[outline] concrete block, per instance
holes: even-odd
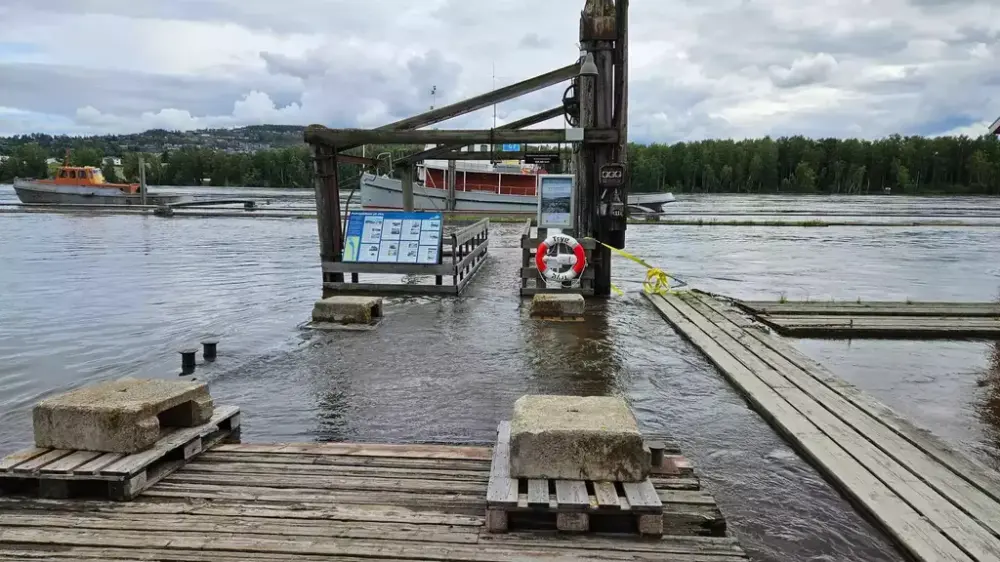
[[[565,513],[561,512],[557,514],[557,530],[564,532],[585,532],[589,531],[589,515],[585,513]]]
[[[638,516],[638,524],[639,532],[641,535],[658,536],[664,535],[663,514],[645,514]]]
[[[488,532],[493,533],[507,533],[509,524],[508,512],[504,510],[488,508],[486,515],[486,527]]]
[[[129,454],[145,450],[159,440],[161,427],[193,427],[207,423],[213,414],[214,405],[205,383],[162,380],[158,379],[123,379],[81,388],[44,400],[36,405],[33,411],[35,446],[62,449],[83,450]]]
[[[314,306],[312,317],[314,322],[342,324],[371,324],[382,317],[382,298],[376,297],[346,296],[337,296],[317,301]]]
[[[611,397],[536,396],[523,396],[515,402],[511,428],[511,477],[525,478],[636,482],[646,479],[650,471],[650,454],[644,443],[635,418],[623,399]]]
[[[532,300],[530,312],[531,316],[539,317],[568,318],[583,317],[585,309],[585,301],[583,296],[579,294],[561,293],[556,293],[552,294],[539,294],[534,296]]]

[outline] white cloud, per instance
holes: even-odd
[[[0,8],[0,108],[0,134],[34,130],[69,133],[134,131],[155,127],[183,129],[265,123],[374,126],[562,66],[577,56],[578,14],[585,0],[498,1],[436,0],[415,3],[398,0],[172,0],[168,2],[129,0],[5,0]],[[993,0],[827,0],[818,3],[793,0],[658,0],[632,3],[630,123],[634,140],[671,141],[715,137],[794,134],[873,137],[896,133],[972,132],[1000,112],[1000,28]],[[498,107],[500,123],[558,104],[563,88],[553,88]],[[455,126],[487,126],[493,123],[491,110],[457,120]]]

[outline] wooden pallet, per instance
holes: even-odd
[[[487,492],[486,528],[491,533],[507,532],[513,516],[529,528],[550,528],[554,517],[556,530],[570,532],[588,532],[599,518],[601,529],[631,532],[637,532],[642,535],[659,536],[664,532],[663,516],[664,506],[654,485],[650,479],[635,483],[511,478],[509,472],[510,422],[504,421],[499,424],[497,442],[494,448]],[[674,465],[672,472],[680,473],[680,469]],[[683,466],[690,467],[684,460]]]
[[[197,427],[173,429],[164,432],[160,440],[150,449],[130,455],[85,451],[39,448],[30,448],[0,459],[0,492],[7,494],[26,494],[45,498],[96,497],[122,501],[130,500],[155,483],[184,465],[188,460],[222,440],[239,440],[240,410],[234,406],[215,407],[215,413],[208,423]]]

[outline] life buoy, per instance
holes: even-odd
[[[563,234],[556,234],[549,237],[538,246],[535,259],[538,271],[547,279],[561,282],[570,281],[581,275],[587,264],[584,249],[575,238]],[[573,254],[557,254],[553,256],[548,255],[550,248],[561,244],[572,248]],[[570,269],[561,272],[549,267],[549,262],[555,262],[561,265],[571,265]]]

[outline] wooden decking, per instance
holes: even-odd
[[[772,302],[750,301],[736,303],[782,335],[794,337],[827,338],[941,339],[1000,339],[1000,303],[896,302]]]
[[[686,338],[707,356],[765,419],[789,440],[828,480],[887,533],[909,555],[920,561],[1000,561],[1000,474],[955,451],[929,433],[919,429],[882,404],[849,385],[753,321],[708,295],[693,292],[649,297],[660,313]]]
[[[655,540],[619,535],[579,535],[536,530],[491,534],[484,529],[491,449],[479,447],[333,444],[275,445],[234,444],[215,446],[129,503],[94,500],[49,500],[20,497],[0,497],[0,561],[35,560],[305,561],[336,560],[347,562],[393,560],[397,562],[430,561],[503,562],[533,560],[673,560],[687,562],[736,562],[748,559],[733,538],[704,536],[722,519],[710,495],[699,491],[698,480],[689,474],[661,475],[654,479],[663,503],[668,536]]]

